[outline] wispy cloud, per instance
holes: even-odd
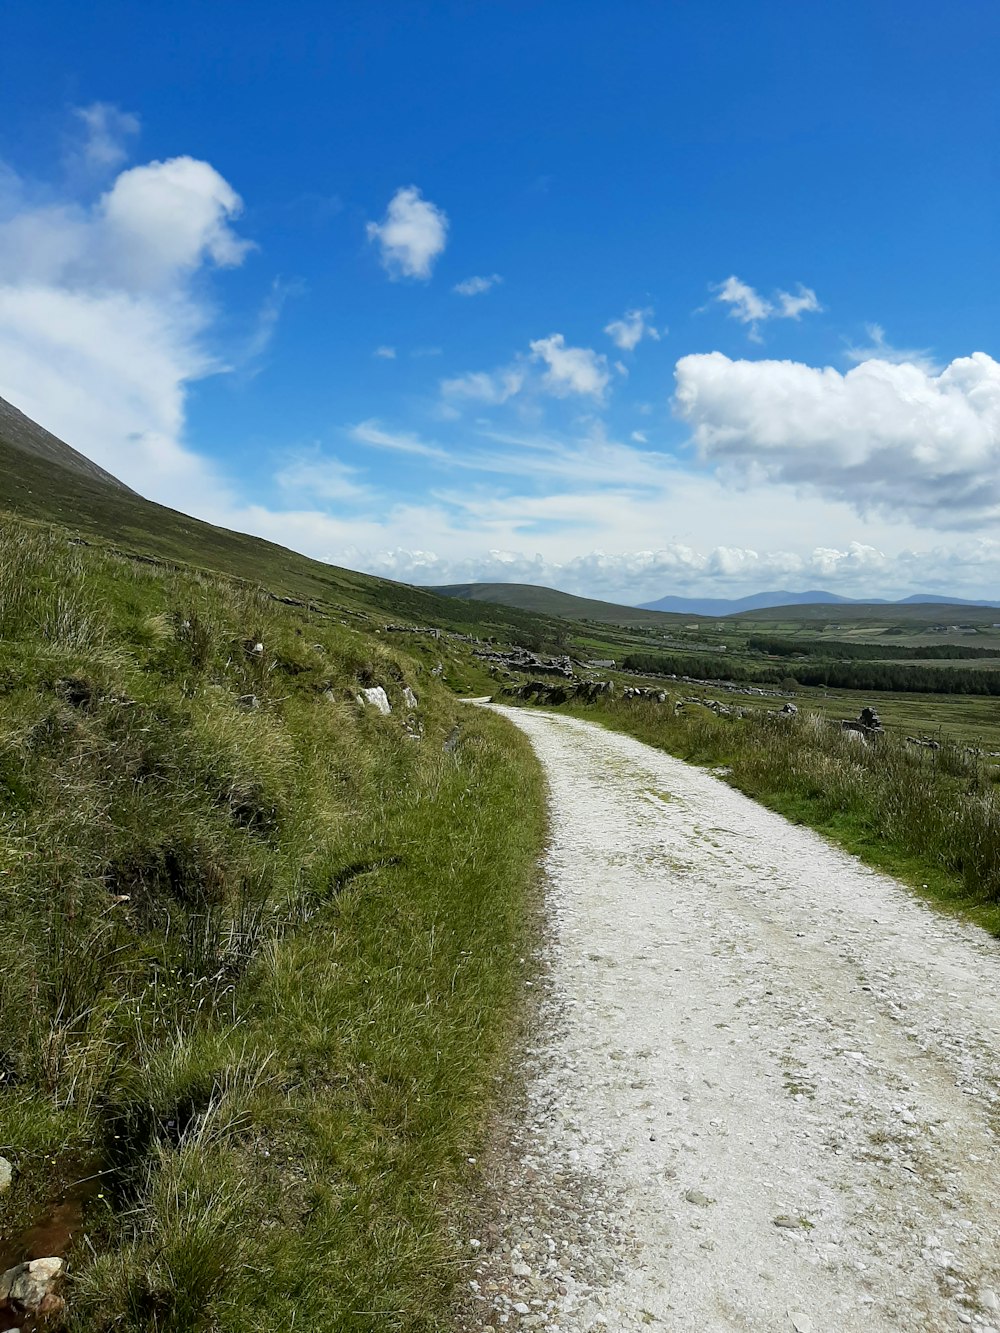
[[[387,360],[392,360],[396,359],[397,353],[396,348],[390,345],[379,345],[373,353],[374,357]]]
[[[440,446],[428,444],[412,433],[386,430],[377,420],[369,419],[349,428],[348,435],[355,442],[372,447],[421,457],[443,462],[449,462],[449,453]]]
[[[120,166],[126,159],[130,150],[130,144],[139,134],[141,126],[139,117],[133,113],[123,111],[113,103],[95,102],[87,106],[74,108],[74,114],[83,129],[84,139],[74,150],[74,156],[79,156],[86,167],[96,172],[110,171]]]
[[[844,354],[850,362],[857,364],[870,360],[880,360],[895,364],[912,363],[930,374],[940,373],[941,365],[934,357],[930,349],[902,348],[895,347],[888,342],[883,327],[875,322],[864,325],[869,341],[867,345],[848,345]]]
[[[454,285],[452,292],[466,297],[484,294],[503,282],[501,275],[495,273],[488,276],[473,276]]]
[[[451,400],[464,399],[491,405],[502,404],[519,393],[524,385],[525,377],[524,371],[516,365],[493,372],[470,372],[463,375],[442,380],[441,391],[446,398]]]
[[[318,449],[304,453],[293,455],[275,475],[275,480],[283,492],[302,495],[314,501],[357,502],[371,498],[372,490],[359,480],[359,469],[336,458],[322,454]]]

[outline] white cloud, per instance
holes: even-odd
[[[544,387],[555,396],[564,397],[571,394],[591,397],[598,401],[602,400],[611,378],[606,357],[590,349],[566,346],[563,334],[553,334],[548,337],[531,341],[530,348],[533,356],[544,363],[547,369],[543,379]]]
[[[492,405],[502,404],[520,392],[525,382],[524,371],[516,365],[492,373],[486,372],[471,372],[461,376],[445,379],[441,383],[442,393],[449,399],[464,399]]]
[[[963,528],[1000,519],[1000,364],[984,353],[957,359],[936,376],[917,365],[867,360],[845,374],[789,361],[734,361],[716,352],[684,357],[677,363],[675,410],[691,428],[702,458],[753,478],[810,488],[821,495],[848,503],[861,514],[883,511],[939,528]]]
[[[417,186],[399,188],[389,204],[382,224],[370,223],[366,227],[369,239],[379,245],[381,261],[390,276],[429,279],[436,259],[445,249],[449,222],[445,213],[423,197]]]
[[[412,433],[385,430],[378,421],[371,419],[357,424],[348,430],[349,437],[357,443],[377,448],[424,457],[445,462],[449,461],[449,454],[438,446],[425,443]]]
[[[359,472],[357,468],[334,457],[324,456],[317,449],[307,453],[291,457],[275,476],[275,480],[283,491],[303,494],[311,498],[337,502],[355,502],[371,497],[370,489],[358,480]]]
[[[729,307],[729,316],[749,327],[749,337],[755,341],[760,341],[759,325],[771,319],[788,318],[798,320],[803,312],[818,312],[822,309],[815,292],[799,283],[795,295],[779,289],[772,302],[735,275],[731,275],[723,282],[712,288],[716,301]]]
[[[643,550],[612,552],[597,549],[562,561],[528,549],[493,547],[471,555],[405,547],[344,551],[342,556],[356,567],[398,580],[428,585],[470,581],[531,583],[555,587],[571,593],[630,604],[651,601],[665,595],[735,597],[772,589],[799,591],[822,589],[850,597],[881,596],[891,600],[919,592],[958,596],[987,596],[1000,579],[1000,542],[985,539],[955,548],[937,548],[918,552],[907,548],[892,554],[856,540],[841,547],[816,546],[801,553],[720,545],[702,548],[678,542]]]
[[[798,320],[802,313],[820,312],[822,308],[814,291],[798,282],[797,291],[794,295],[784,291],[778,291],[777,296],[779,307],[778,313],[779,317]]]
[[[646,321],[653,319],[655,311],[651,308],[628,310],[622,318],[613,320],[605,326],[604,332],[608,334],[617,347],[624,351],[632,351],[645,336],[657,342],[666,330],[659,330]]]
[[[633,442],[640,444],[645,444],[648,442],[648,438],[644,432],[636,430],[631,433],[631,438]]]
[[[101,230],[111,253],[101,257],[105,264],[114,264],[128,285],[155,286],[171,282],[208,262],[218,267],[235,267],[241,264],[254,244],[238,236],[228,224],[242,212],[242,199],[210,164],[186,156],[133,168],[120,174],[110,191],[100,200]]]
[[[896,348],[888,342],[883,327],[876,323],[865,324],[865,330],[869,340],[868,345],[848,345],[845,354],[848,360],[855,364],[870,360],[880,360],[895,364],[911,363],[930,374],[938,374],[942,368],[932,355],[930,349]]]
[[[473,276],[456,284],[452,289],[454,293],[464,296],[472,296],[486,293],[503,281],[501,275],[495,273],[488,276]]]
[[[395,347],[388,345],[380,345],[375,350],[373,354],[376,358],[391,360],[396,359],[397,353]]]
[[[241,264],[251,246],[229,227],[241,208],[237,193],[210,165],[185,156],[123,171],[100,198],[91,203],[72,197],[33,202],[28,186],[7,168],[0,197],[0,394],[135,488],[168,503],[189,507],[193,495],[225,495],[225,487],[210,464],[186,448],[183,440],[185,393],[189,383],[224,368],[206,344],[213,312],[193,279],[206,268]],[[131,121],[105,106],[89,116],[97,137]],[[268,336],[274,324],[265,302],[264,325],[254,333],[255,344]],[[106,165],[115,156],[109,147],[95,149]]]
[[[186,156],[127,169],[116,178],[110,189],[89,207],[72,200],[35,206],[26,200],[23,191],[10,191],[6,215],[0,218],[0,282],[21,283],[35,281],[79,289],[145,291],[168,288],[181,282],[201,266],[234,267],[242,263],[254,244],[239,237],[229,225],[241,212],[243,201],[211,165]]]
[[[95,172],[111,170],[121,165],[128,155],[128,142],[137,136],[140,130],[140,120],[136,114],[124,112],[112,103],[96,102],[86,107],[74,107],[74,113],[84,128],[84,140],[78,151],[85,165]]]

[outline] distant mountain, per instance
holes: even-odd
[[[55,464],[91,481],[99,482],[118,490],[134,494],[125,484],[36,423],[7,401],[0,397],[0,438],[5,444],[46,463]]]
[[[930,604],[987,607],[1000,606],[1000,602],[966,599],[928,594],[914,594],[898,601],[882,598],[850,598],[818,589],[799,593],[779,590],[756,594],[737,599],[665,597],[653,602],[644,604],[644,609],[681,614],[722,617],[753,611],[787,606],[818,605],[909,605]]]
[[[855,600],[825,591],[811,591],[800,593],[785,591],[774,591],[750,595],[739,599],[709,598],[691,598],[668,596],[643,605],[644,609],[684,614],[724,616],[752,610],[791,605],[839,604]],[[877,602],[885,599],[870,599]]]

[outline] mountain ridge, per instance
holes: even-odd
[[[916,593],[900,599],[877,597],[853,598],[821,590],[811,590],[801,593],[795,593],[784,590],[774,590],[734,599],[718,598],[686,598],[668,595],[655,601],[641,604],[643,609],[665,611],[676,614],[715,615],[723,616],[743,614],[750,611],[802,605],[852,605],[856,606],[879,605],[890,606],[929,605],[970,606],[983,608],[1000,607],[1000,602],[959,598],[926,593]]]
[[[43,427],[7,400],[0,396],[0,438],[10,446],[30,456],[58,466],[90,480],[99,482],[132,495],[138,495],[130,487]]]

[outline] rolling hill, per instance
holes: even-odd
[[[542,586],[510,583],[467,583],[433,586],[427,590],[443,596],[465,601],[500,604],[539,614],[575,620],[589,620],[611,625],[634,626],[652,626],[661,625],[665,628],[676,628],[680,616],[646,608],[633,607],[580,597]]]

